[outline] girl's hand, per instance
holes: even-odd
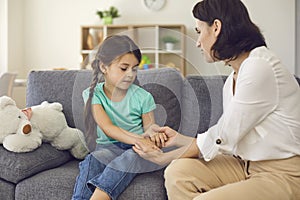
[[[159,165],[165,165],[169,163],[165,157],[166,154],[164,153],[159,149],[157,150],[158,149],[149,148],[145,146],[139,141],[138,140],[134,146],[133,145],[133,150],[143,158]]]
[[[160,148],[165,147],[165,143],[167,140],[168,139],[165,133],[164,132],[160,132],[161,127],[155,124],[152,124],[143,135],[146,138],[150,138],[151,141],[155,143],[156,146]]]
[[[149,137],[153,136],[158,133],[161,128],[161,127],[156,124],[152,124],[148,129],[146,129],[145,133],[142,135],[145,137]]]
[[[142,149],[146,150],[147,151],[161,151],[159,147],[156,146],[154,142],[152,142],[150,138],[140,138],[142,139],[138,139],[135,144],[139,144],[139,148]]]
[[[153,135],[150,137],[151,141],[155,143],[156,146],[160,148],[165,147],[165,143],[168,139],[165,133],[161,132],[160,132],[158,133],[157,133]]]

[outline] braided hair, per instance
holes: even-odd
[[[92,136],[96,134],[96,123],[92,113],[92,106],[91,102],[94,95],[94,90],[97,84],[98,83],[104,81],[104,80],[100,66],[102,65],[106,66],[110,66],[112,62],[118,59],[122,56],[128,53],[132,53],[140,63],[141,59],[141,54],[140,50],[136,44],[129,37],[125,35],[114,35],[106,38],[101,44],[98,50],[94,60],[91,65],[93,72],[92,80],[91,84],[89,88],[89,96],[85,106],[84,115],[84,122],[86,130],[87,142],[88,146],[94,149],[95,145],[94,137]]]

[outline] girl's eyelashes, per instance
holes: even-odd
[[[121,67],[119,68],[123,71],[127,71],[128,69],[128,67]],[[133,67],[132,66],[132,71],[136,72],[137,70],[137,66]]]
[[[201,32],[196,26],[195,30],[197,34],[200,34]]]

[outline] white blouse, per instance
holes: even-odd
[[[251,51],[248,58],[244,60],[239,70],[236,82],[235,94],[233,96],[233,73],[231,73],[225,83],[223,90],[223,114],[216,125],[210,128],[207,132],[197,135],[197,144],[204,159],[208,161],[214,158],[217,154],[222,153],[239,156],[243,159],[252,161],[287,158],[296,155],[300,155],[300,89],[298,84],[293,75],[287,70],[276,56],[269,50],[265,47],[259,47]]]

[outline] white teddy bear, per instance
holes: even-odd
[[[83,133],[78,129],[74,128],[70,128],[67,124],[65,117],[62,111],[63,109],[61,103],[49,103],[45,101],[41,104],[27,109],[21,110],[17,107],[15,101],[9,97],[3,95],[0,99],[0,119],[1,123],[0,128],[0,141],[7,150],[15,152],[28,152],[37,148],[41,145],[42,141],[50,143],[54,147],[60,150],[70,150],[71,153],[75,158],[82,159],[88,154],[88,150],[85,141]]]
[[[0,119],[1,123],[0,128],[0,141],[6,149],[15,152],[26,152],[31,151],[37,148],[41,145],[42,141],[41,139],[42,137],[41,133],[37,130],[33,130],[29,121],[24,113],[16,106],[15,101],[8,97],[2,96],[0,99]]]

